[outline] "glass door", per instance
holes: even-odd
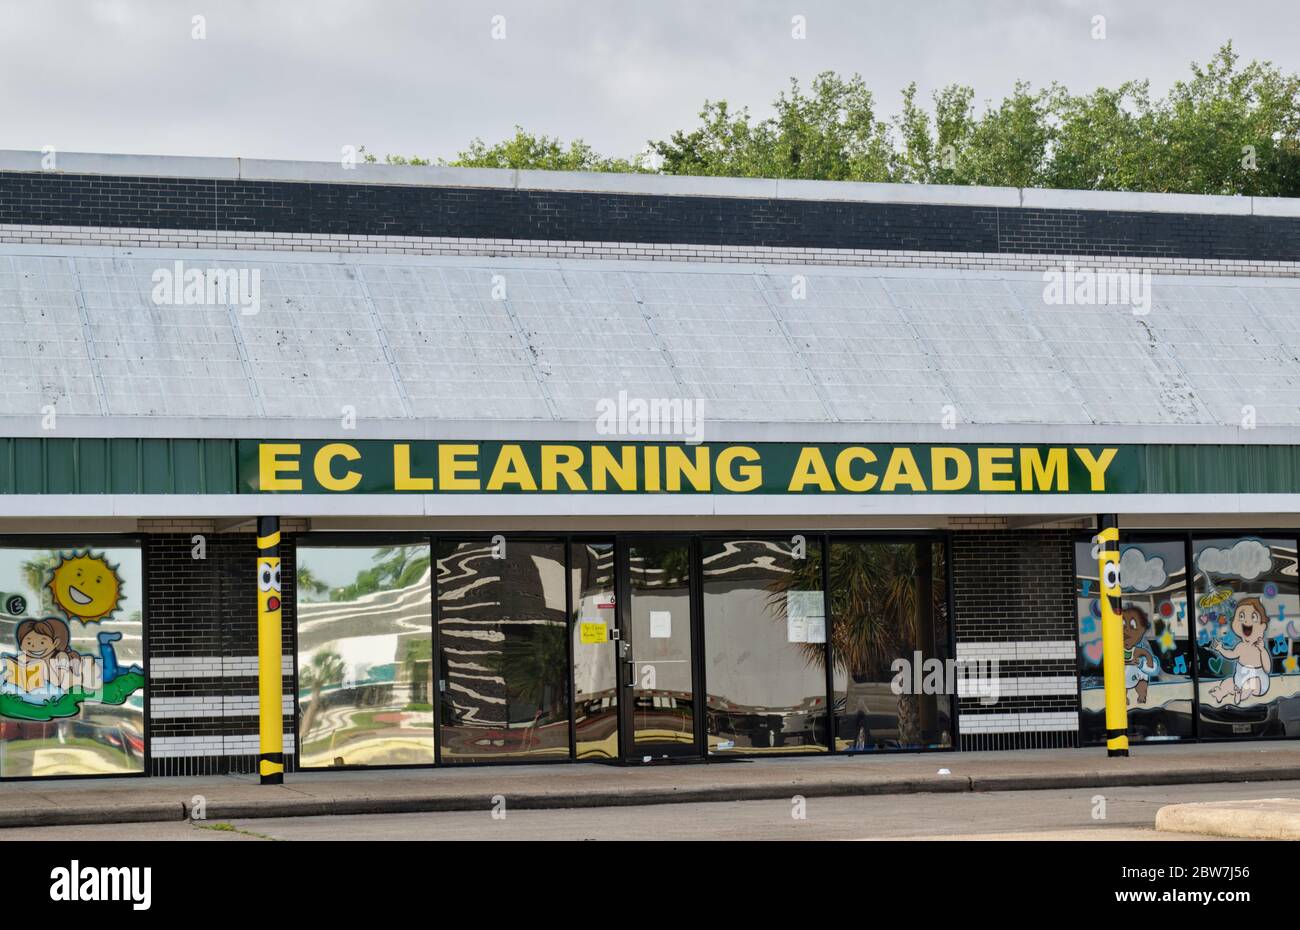
[[[575,754],[577,759],[615,760],[619,758],[619,698],[616,632],[615,547],[612,539],[576,539],[570,542],[571,625],[573,680],[573,717]]]
[[[695,615],[693,600],[692,554],[689,536],[630,539],[623,545],[620,563],[627,595],[619,600],[618,664],[624,759],[632,763],[701,756],[697,717],[698,706],[694,657]]]

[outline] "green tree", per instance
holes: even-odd
[[[663,174],[1008,186],[1300,197],[1300,76],[1284,73],[1268,61],[1241,65],[1229,41],[1203,66],[1192,62],[1190,78],[1176,82],[1165,97],[1153,98],[1147,81],[1135,80],[1076,96],[1057,83],[1038,90],[1020,81],[1008,95],[976,112],[973,88],[954,83],[933,94],[928,108],[918,101],[915,83],[903,90],[901,111],[887,120],[877,116],[875,98],[859,75],[818,74],[806,92],[795,79],[773,102],[772,115],[760,120],[722,100],[705,101],[697,126],[649,143]],[[648,157],[614,158],[601,155],[580,139],[568,143],[516,127],[514,137],[491,145],[478,138],[447,164],[455,166],[622,172],[651,170]],[[428,159],[386,155],[389,164],[430,164]]]
[[[459,152],[455,158],[445,164],[455,167],[472,167],[625,173],[650,171],[642,154],[629,159],[603,157],[581,139],[574,139],[567,147],[557,138],[530,133],[516,125],[514,137],[491,145],[480,138],[474,139],[467,150]]]
[[[746,108],[734,114],[725,101],[707,101],[700,114],[701,126],[689,132],[677,131],[667,140],[650,142],[651,147],[663,160],[663,172],[669,174],[873,181],[890,181],[891,152],[888,125],[875,117],[874,97],[858,74],[845,79],[830,71],[815,76],[808,94],[792,78],[789,93],[782,92],[774,103],[775,116],[755,123]]]
[[[491,145],[480,138],[475,138],[466,150],[461,151],[451,160],[431,160],[417,156],[385,155],[382,160],[384,164],[420,166],[436,164],[453,167],[465,167],[626,173],[651,171],[644,154],[629,159],[603,157],[581,139],[575,139],[566,146],[559,138],[533,134],[516,125],[514,137]],[[379,158],[361,146],[364,163],[372,164],[380,162]]]

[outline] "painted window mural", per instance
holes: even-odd
[[[0,726],[0,778],[143,773],[145,752],[142,570],[140,549],[133,545],[48,547],[0,547]]]
[[[1297,555],[1295,538],[1246,537],[1201,538],[1194,541],[1196,616],[1196,645],[1198,662],[1201,736],[1209,738],[1294,736],[1300,733],[1300,671],[1297,667],[1296,645],[1300,638],[1295,619],[1300,613],[1300,596],[1297,589]]]
[[[1130,740],[1134,742],[1181,739],[1196,736],[1193,711],[1194,676],[1187,594],[1185,539],[1181,536],[1163,539],[1121,538],[1121,616],[1124,640],[1124,667]],[[1076,543],[1076,594],[1078,611],[1082,738],[1088,745],[1105,743],[1104,699],[1098,570],[1090,542]]]

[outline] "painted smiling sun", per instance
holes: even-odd
[[[88,551],[64,557],[54,569],[48,585],[52,593],[55,604],[70,617],[88,623],[102,620],[116,611],[121,595],[121,580],[114,566],[110,566],[102,556],[92,556]]]

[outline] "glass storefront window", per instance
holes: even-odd
[[[1165,539],[1120,538],[1123,630],[1129,737],[1134,742],[1188,738],[1195,735],[1193,721],[1193,660],[1189,635],[1186,562],[1184,536]],[[1105,703],[1097,561],[1092,554],[1092,542],[1076,542],[1076,593],[1081,701],[1081,736],[1086,744],[1105,744]]]
[[[632,743],[636,754],[646,758],[682,757],[699,755],[695,737],[696,705],[693,674],[694,640],[691,594],[692,555],[689,536],[669,536],[652,539],[639,539],[628,546],[629,629],[627,634],[635,660],[635,680],[631,690]]]
[[[865,540],[832,540],[829,553],[831,629],[837,750],[846,752],[952,746],[953,675],[945,673],[949,670],[949,633],[944,546],[931,540],[888,542]],[[936,667],[945,674],[933,675]]]
[[[705,540],[702,551],[708,751],[712,754],[768,752],[826,751],[828,722],[826,694],[826,629],[820,541],[804,541],[797,552],[789,539]]]
[[[1196,653],[1197,657],[1200,736],[1207,738],[1294,736],[1300,733],[1300,671],[1297,667],[1297,633],[1294,619],[1300,614],[1300,594],[1297,587],[1297,554],[1295,538],[1243,536],[1195,539],[1193,543]]]
[[[435,761],[433,715],[435,679],[432,662],[432,613],[429,545],[423,544],[373,546],[298,546],[296,556],[298,723],[298,760],[301,767],[431,764]]]
[[[441,760],[457,762],[569,757],[569,654],[564,542],[510,538],[501,540],[440,540],[437,559],[439,666],[444,689],[441,696]]]
[[[576,757],[580,759],[613,759],[618,757],[618,697],[615,646],[609,635],[615,624],[614,542],[573,542],[570,547],[572,599],[572,639],[574,686],[574,726],[576,737]]]
[[[144,716],[143,587],[140,549],[134,545],[71,545],[54,548],[0,547],[0,746],[0,777],[18,777],[139,773],[144,771],[145,743]]]

